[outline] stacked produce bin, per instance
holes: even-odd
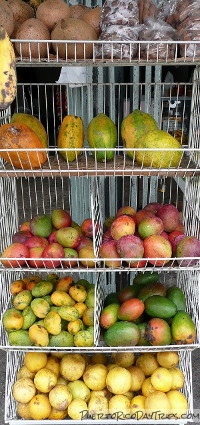
[[[124,39],[124,28],[120,28],[122,39],[111,42],[104,28],[104,38],[97,41],[85,41],[81,59],[79,55],[80,41],[73,44],[74,56],[69,54],[72,43],[62,40],[54,42],[54,52],[50,41],[15,40],[17,69],[25,67],[58,67],[86,67],[86,81],[79,83],[18,83],[15,103],[0,113],[1,126],[11,123],[17,128],[17,117],[12,114],[21,114],[23,123],[28,125],[24,113],[36,116],[45,128],[49,143],[40,147],[22,146],[16,149],[15,140],[3,147],[4,134],[0,134],[0,182],[1,192],[0,215],[0,261],[1,307],[0,348],[7,351],[5,394],[5,422],[13,425],[18,424],[108,423],[114,424],[125,418],[127,423],[186,423],[192,420],[193,398],[191,353],[200,343],[199,275],[200,262],[199,235],[200,226],[199,207],[199,152],[199,72],[198,41],[175,41],[173,31],[161,42],[144,38],[149,29],[145,29],[140,41],[133,39]],[[16,382],[21,381],[23,360],[28,368],[27,354],[33,352],[55,358],[61,356],[58,374],[67,379],[61,365],[70,353],[73,364],[81,360],[84,364],[83,373],[67,381],[83,380],[87,386],[86,371],[96,363],[106,370],[107,382],[102,388],[88,384],[89,391],[102,391],[97,396],[107,401],[102,410],[89,405],[89,396],[86,405],[86,417],[72,413],[71,398],[64,408],[57,408],[47,402],[50,412],[33,416],[22,408],[41,393],[47,398],[49,391],[42,390],[38,384],[30,400],[21,398]],[[134,216],[146,207],[160,209],[162,204],[171,205],[179,212],[180,221],[176,237],[184,235],[191,238],[196,248],[174,252],[154,250],[155,254],[132,255],[131,251],[116,251],[116,239],[110,232],[110,225],[122,207],[132,207]],[[108,385],[108,374],[113,368],[106,363],[115,364],[127,373],[126,367],[138,366],[145,352],[157,365],[154,370],[179,368],[183,382],[160,391],[165,400],[170,389],[184,395],[178,416],[179,400],[176,392],[168,417],[160,399],[160,413],[152,415],[155,406],[146,402],[146,414],[143,405],[152,391],[138,389],[117,390]],[[126,119],[135,109],[143,112],[142,120],[148,119],[155,130],[161,129],[175,137],[181,145],[165,146],[130,146],[125,139],[130,130]],[[62,339],[48,327],[46,316],[52,312],[58,317],[60,309],[78,304],[89,313],[94,307],[94,319],[88,316],[83,323],[83,313],[73,319],[81,326],[78,331],[72,331],[68,324],[74,321],[62,313]],[[164,315],[157,305],[155,314],[150,312],[151,307],[145,302],[151,298],[142,293],[146,285],[161,285],[151,295],[169,299],[172,286],[183,299],[180,309],[173,301],[170,306],[176,308],[171,315]],[[110,132],[116,134],[115,146],[91,143],[92,120],[101,114],[109,118]],[[182,66],[187,64],[193,71],[192,83],[163,81],[162,68],[170,63],[172,71],[178,64],[181,76]],[[76,122],[78,129],[78,137],[72,145],[58,142],[65,116],[69,127]],[[123,313],[123,304],[129,299],[134,299],[138,306],[146,309],[142,319],[142,313],[131,319]],[[27,238],[37,236],[46,244],[34,252],[19,240],[25,230]],[[18,313],[17,319],[25,321],[24,307],[18,307],[21,302],[35,318],[30,320],[30,326],[17,327],[11,314],[13,306]],[[122,408],[117,399],[117,409],[128,416],[120,418],[112,408],[110,400],[118,396],[126,397],[128,405]],[[73,229],[70,238],[78,236],[78,244],[62,244],[64,227]],[[65,211],[66,226],[57,226],[52,213],[59,210]],[[140,239],[139,221],[130,217],[130,211],[121,214],[134,223],[135,243]],[[117,316],[107,324],[104,314],[111,303]],[[160,361],[158,353],[175,356],[179,353],[174,364]],[[60,250],[43,255],[43,250],[52,243],[61,246]],[[38,217],[45,217],[45,232],[36,232]],[[84,294],[82,299],[72,293],[76,281]],[[90,240],[88,250],[78,247],[83,237]],[[177,335],[174,320],[178,313],[182,328]],[[161,232],[170,247],[169,236],[172,232],[163,228]],[[88,1],[84,4],[89,7],[102,6],[102,2]],[[153,372],[145,371],[145,363],[142,381],[149,379]],[[161,326],[165,326],[162,337],[154,331]],[[26,376],[33,380],[40,367],[32,373]],[[55,418],[53,408],[64,414]],[[122,297],[126,287],[132,296]],[[132,356],[132,362],[126,364],[126,354]],[[65,52],[65,58],[59,56],[61,45]],[[40,48],[46,49],[46,57],[40,55]],[[29,301],[19,298],[22,291]],[[144,13],[143,2],[140,2],[140,13]],[[151,387],[153,393],[158,391],[159,386]],[[114,355],[125,354],[120,361]],[[33,45],[37,47],[38,54],[33,54]],[[99,126],[105,127],[108,122],[102,121]],[[137,405],[138,397],[142,397],[142,403]],[[89,47],[92,55],[86,58]],[[180,159],[174,164],[176,153]],[[62,297],[69,297],[65,305]],[[113,327],[121,322],[121,329]],[[32,335],[34,325],[38,332]],[[61,301],[56,298],[60,290]],[[23,251],[17,244],[26,246]],[[137,279],[142,281],[139,289]],[[51,391],[56,387],[57,377]],[[162,159],[168,154],[167,162]],[[73,358],[74,353],[82,356]],[[184,333],[187,326],[190,332]]]

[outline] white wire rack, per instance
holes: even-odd
[[[55,425],[55,420],[45,420],[41,421],[37,420],[23,420],[18,417],[16,411],[17,404],[14,399],[12,395],[12,387],[16,380],[17,371],[18,371],[22,364],[24,355],[21,353],[16,351],[7,353],[6,383],[5,406],[5,422],[14,425],[19,425],[23,424],[27,425],[32,424],[39,424],[37,425],[50,424]],[[187,417],[192,419],[193,409],[193,399],[192,376],[191,357],[191,353],[186,351],[187,352],[179,352],[179,367],[182,371],[184,375],[185,379],[184,387],[182,391],[186,397],[188,401],[188,406]],[[56,421],[59,425],[68,423],[79,424],[100,424],[104,423],[113,425],[117,424],[122,421],[115,419],[106,419],[96,420],[92,419],[74,420],[72,421],[69,417],[63,420],[58,420]],[[172,424],[177,423],[182,424],[191,421],[191,419],[181,419],[177,420],[173,419],[158,419],[156,423],[163,424]],[[140,419],[139,423],[146,424],[155,424],[155,421],[151,419]],[[126,419],[126,424],[134,424],[138,423],[137,419]]]
[[[111,215],[115,215],[118,208],[125,205],[131,205],[137,210],[141,210],[148,202],[172,203],[183,211],[183,219],[186,235],[199,238],[200,223],[199,210],[199,196],[200,182],[198,177],[187,177],[184,182],[181,178],[171,178],[145,177],[110,177],[106,180],[99,178],[89,179],[84,177],[80,182],[78,177],[71,179],[60,177],[53,178],[48,177],[11,179],[2,177],[0,181],[0,188],[2,195],[0,209],[0,248],[2,253],[12,242],[12,236],[17,231],[20,224],[39,214],[51,214],[52,210],[58,208],[69,210],[74,221],[80,224],[85,219],[91,217],[94,229],[97,223],[97,232],[93,240],[93,245],[95,257],[92,264],[87,264],[92,258],[81,259],[77,258],[77,267],[70,267],[66,269],[61,262],[58,270],[62,272],[72,269],[79,271],[89,270],[93,272],[98,271],[108,272],[112,270],[130,270],[132,258],[115,259],[120,263],[112,269],[106,267],[106,258],[99,258],[99,250],[102,240],[104,220]],[[138,261],[143,260],[144,264],[137,269],[142,270],[187,270],[200,269],[200,257],[181,257],[177,259],[173,258],[156,258],[153,266],[149,264],[148,259],[137,259]],[[29,258],[25,258],[25,263],[22,267],[16,258],[3,258],[8,261],[8,265],[13,270],[30,270]],[[42,267],[32,269],[33,270],[56,270],[54,264],[55,259],[45,259]],[[117,205],[112,204],[112,209],[108,208],[113,197],[116,192]],[[159,265],[158,260],[165,260],[165,264]],[[0,270],[5,270],[1,261]],[[46,266],[48,260],[50,266]],[[41,259],[35,257],[36,261]],[[86,260],[86,264],[81,262]]]
[[[181,65],[192,65],[200,63],[200,41],[136,41],[108,41],[62,40],[28,40],[12,39],[12,41],[17,48],[16,61],[17,65],[21,66],[50,65],[57,66],[69,65],[114,66],[147,65],[164,64],[172,65],[176,64]],[[62,49],[62,55],[60,52]]]
[[[196,72],[192,93],[192,84],[186,83],[103,83],[67,84],[63,85],[57,84],[18,84],[16,102],[12,109],[10,108],[1,113],[0,124],[9,123],[13,112],[27,113],[32,114],[40,119],[47,131],[49,145],[47,149],[5,149],[0,149],[0,154],[8,153],[9,163],[1,159],[0,164],[0,176],[18,177],[23,176],[67,176],[71,177],[78,176],[115,176],[119,175],[128,176],[136,175],[183,176],[192,176],[200,173],[200,149],[198,123],[193,119],[190,124],[191,103],[192,105],[192,117],[198,113],[198,87],[199,77]],[[143,150],[134,148],[132,158],[127,153],[131,149],[124,148],[121,138],[121,123],[127,115],[137,108],[152,115],[156,119],[159,128],[164,130],[177,137],[181,144],[180,149],[175,149],[171,152],[180,151],[180,160],[175,168],[169,163],[167,167],[163,166],[161,160],[163,152],[170,149],[158,149],[152,148],[145,150],[142,162],[139,166],[136,160],[136,153]],[[104,113],[112,119],[117,126],[118,138],[116,148],[89,148],[87,140],[87,128],[90,121],[100,113]],[[57,148],[57,138],[60,125],[66,114],[80,116],[83,120],[85,131],[85,139],[83,148],[72,149]],[[23,154],[27,161],[26,169],[18,169],[13,166],[12,154],[17,155],[19,162],[23,164],[21,159]],[[113,151],[113,159],[109,161],[105,159],[102,163],[97,160],[100,151]],[[75,160],[71,162],[62,158],[61,153],[75,151]],[[38,169],[33,169],[30,157],[33,150],[38,157]],[[39,150],[47,153],[47,161],[40,166]],[[148,166],[144,166],[148,153],[152,154],[152,159]],[[160,150],[161,154],[156,166],[152,163]]]

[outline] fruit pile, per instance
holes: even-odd
[[[132,353],[113,353],[111,359],[103,353],[96,354],[91,357],[87,355],[59,353],[48,356],[44,353],[26,352],[24,359],[24,363],[18,372],[16,381],[13,386],[13,397],[18,402],[17,409],[18,416],[27,420],[33,419],[38,420],[46,419],[57,420],[67,418],[77,420],[89,418],[94,419],[106,419],[107,415],[112,415],[112,418],[125,419],[144,419],[157,410],[158,416],[153,419],[159,419],[159,414],[163,414],[165,418],[170,414],[178,419],[187,412],[188,404],[185,395],[179,391],[184,385],[184,374],[178,367],[179,357],[177,352],[158,352],[156,356],[151,353],[146,353],[137,357]]]
[[[12,282],[10,291],[13,296],[12,302],[13,308],[7,309],[3,316],[3,324],[8,334],[9,344],[13,346],[32,346],[69,347],[76,346],[78,347],[93,346],[94,342],[94,310],[95,296],[94,285],[85,280],[80,280],[75,283],[72,277],[66,276],[60,279],[55,275],[50,275],[44,280],[37,276],[35,276]]]
[[[133,281],[133,285],[125,287],[118,293],[109,294],[105,299],[104,308],[100,317],[100,325],[105,332],[103,336],[105,343],[109,346],[143,346],[148,345],[157,346],[175,344],[180,345],[193,343],[196,336],[196,327],[189,314],[185,312],[186,306],[186,302],[184,294],[180,288],[173,286],[166,290],[165,286],[159,282],[159,275],[156,273],[147,273],[137,275]]]
[[[120,208],[115,217],[111,217],[106,220],[104,224],[105,231],[100,249],[100,257],[104,259],[112,258],[117,260],[105,260],[105,266],[114,268],[120,267],[121,263],[120,258],[135,259],[140,258],[145,258],[144,260],[136,261],[127,260],[126,263],[131,267],[144,267],[147,263],[160,267],[168,263],[170,258],[173,256],[177,258],[184,257],[200,257],[200,242],[195,236],[186,236],[180,213],[176,207],[172,204],[168,204],[150,203],[141,210],[136,213],[135,209],[129,206]],[[178,261],[181,266],[186,266],[195,264],[196,260],[182,260]]]
[[[79,258],[83,266],[93,267],[94,263],[92,260],[94,256],[93,244],[92,240],[93,236],[93,228],[91,219],[84,220],[81,226],[74,222],[68,212],[61,209],[57,209],[52,212],[51,217],[44,215],[34,217],[30,222],[26,222],[21,225],[18,232],[14,234],[12,239],[13,243],[6,248],[2,255],[2,264],[6,267],[17,267],[27,265],[31,267],[44,268],[53,268],[61,266],[68,268],[77,266],[77,258]],[[92,258],[90,263],[83,260],[85,258]],[[15,258],[10,261],[9,258]],[[56,260],[47,260],[56,258]]]

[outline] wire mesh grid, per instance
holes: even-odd
[[[198,127],[196,122],[193,118],[190,124],[191,99],[193,99],[193,115],[198,113],[198,101],[192,98],[198,98],[197,88],[199,83],[196,75],[192,96],[192,84],[187,83],[92,83],[72,85],[68,84],[63,85],[57,84],[18,84],[16,102],[12,109],[12,112],[32,114],[40,119],[46,130],[49,141],[49,148],[33,149],[13,148],[0,149],[0,156],[5,158],[0,161],[0,176],[56,176],[65,175],[70,177],[100,175],[105,176],[114,175],[147,175],[182,176],[199,174],[199,152]],[[158,127],[168,132],[180,141],[180,148],[170,149],[161,148],[157,149],[152,147],[147,149],[137,148],[133,150],[123,147],[121,136],[121,122],[135,107],[151,114],[158,122]],[[88,146],[87,137],[87,128],[90,121],[99,113],[103,113],[110,117],[116,124],[118,135],[116,148],[92,148]],[[63,119],[67,115],[73,115],[82,117],[85,130],[85,137],[84,146],[73,148],[57,148],[57,139],[60,126]],[[11,117],[11,110],[6,110],[0,119],[1,124],[9,123]],[[69,155],[73,151],[75,159],[69,162]],[[100,153],[104,157],[102,161],[99,160]],[[168,154],[168,160],[164,161],[164,156]],[[178,156],[175,167],[174,156]],[[108,160],[107,155],[114,159]]]
[[[28,425],[29,424],[55,424],[55,420],[45,420],[41,421],[29,420],[23,420],[18,417],[16,410],[17,404],[14,399],[12,395],[12,387],[16,380],[17,372],[23,363],[23,353],[15,351],[17,352],[9,352],[7,355],[6,378],[5,405],[5,422],[13,425],[22,424]],[[182,371],[184,375],[185,379],[184,386],[182,390],[181,390],[186,397],[188,402],[188,408],[187,415],[185,415],[185,418],[178,419],[157,419],[156,423],[162,424],[179,423],[186,423],[189,421],[186,417],[191,418],[193,411],[193,399],[192,376],[191,357],[191,353],[186,351],[185,352],[181,351],[183,352],[178,352],[179,356],[179,367]],[[115,424],[119,423],[120,419],[106,419],[96,420],[87,418],[89,419],[73,420],[74,424],[97,424],[104,423],[104,421],[109,424]],[[146,424],[155,424],[155,419],[140,419],[139,423]],[[56,423],[63,424],[68,422],[73,422],[72,421],[69,417],[63,420],[57,420]],[[134,418],[130,419],[126,419],[126,423],[134,424],[138,423],[138,419]]]
[[[90,179],[81,179],[81,183],[84,187],[84,192],[79,183],[79,178],[71,179],[61,177],[28,178],[22,177],[18,179],[1,178],[2,210],[0,232],[0,248],[2,253],[12,242],[12,236],[18,229],[18,224],[28,221],[34,216],[42,214],[50,215],[53,209],[60,208],[70,211],[72,217],[79,225],[87,218],[92,218],[95,236],[93,240],[94,258],[69,258],[68,268],[66,268],[61,259],[51,258],[34,258],[34,265],[31,258],[26,257],[22,265],[19,259],[7,256],[1,257],[1,269],[8,267],[14,270],[20,270],[34,269],[41,270],[45,268],[52,271],[57,271],[55,261],[59,263],[59,271],[65,272],[71,269],[82,271],[88,270],[93,271],[128,270],[132,267],[142,270],[152,270],[156,269],[169,270],[191,270],[200,268],[200,257],[156,258],[149,263],[148,258],[138,258],[134,265],[132,258],[109,258],[109,261],[115,260],[114,268],[106,267],[108,259],[99,257],[99,250],[102,243],[103,223],[109,215],[110,210],[108,209],[109,201],[113,199],[114,192],[116,192],[117,205],[113,215],[115,215],[119,207],[126,205],[131,205],[138,211],[150,202],[171,203],[183,211],[183,222],[186,235],[199,237],[200,224],[199,217],[199,179],[195,177],[187,177],[184,181],[180,178],[139,177],[110,177],[105,181],[98,178]],[[76,261],[77,265],[72,265],[69,261]]]
[[[157,64],[180,65],[193,65],[200,63],[200,56],[199,41],[158,41],[153,40],[143,41],[122,41],[118,40],[106,41],[99,40],[95,41],[78,40],[44,40],[12,39],[16,50],[16,63],[18,66],[45,65],[56,65],[60,66],[67,65],[108,66],[153,65]]]
[[[98,273],[75,273],[67,272],[67,276],[72,276],[75,282],[80,279],[85,279],[89,282],[94,284],[95,293],[94,300],[94,309],[95,313],[94,318],[94,347],[78,347],[74,346],[70,347],[60,347],[48,346],[44,347],[38,346],[14,346],[10,345],[8,337],[4,327],[2,319],[3,315],[8,309],[13,308],[12,300],[12,296],[10,292],[10,286],[12,282],[22,279],[26,277],[30,277],[30,275],[22,272],[10,272],[7,271],[0,273],[0,282],[2,289],[0,299],[0,316],[1,320],[0,331],[0,348],[4,350],[10,350],[14,351],[18,350],[27,351],[39,351],[54,352],[66,350],[76,352],[80,351],[84,352],[89,350],[93,351],[97,351],[97,344],[96,342],[99,335],[99,325],[96,314],[97,308],[96,306],[99,305],[99,290],[103,285],[103,276]],[[44,272],[40,273],[41,279],[45,279],[48,274]],[[32,273],[31,276],[38,275],[38,273]],[[61,274],[60,277],[64,277]],[[59,271],[57,274],[59,275]]]
[[[199,273],[194,271],[183,271],[175,273],[171,272],[159,273],[159,280],[167,289],[172,286],[177,286],[184,292],[186,299],[186,310],[194,322],[196,327],[196,340],[194,344],[182,345],[178,346],[179,350],[192,350],[200,347],[200,314],[199,301],[200,297],[199,288]],[[119,275],[112,274],[107,275],[106,281],[101,282],[101,285],[98,285],[97,293],[101,294],[97,298],[96,314],[98,318],[97,323],[99,324],[100,315],[102,311],[105,298],[108,294],[117,292],[127,285],[130,285],[132,280],[132,272],[124,274],[123,272]],[[97,346],[102,347],[102,349],[118,351],[129,351],[130,347],[124,347],[120,346],[116,347],[107,347],[103,338],[103,332],[99,330],[98,333]],[[172,343],[172,345],[164,346],[153,346],[154,351],[178,350],[177,345]],[[148,351],[152,351],[152,346],[138,346],[130,348],[131,350],[141,352]]]

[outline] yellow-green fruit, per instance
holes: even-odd
[[[22,311],[23,323],[22,329],[27,330],[25,329],[29,329],[32,324],[35,323],[36,319],[37,318],[32,309],[30,306],[28,306]]]
[[[84,357],[79,354],[65,354],[61,360],[60,365],[60,370],[61,376],[70,381],[74,381],[77,380],[82,377],[83,374],[85,369],[85,361]]]
[[[36,352],[27,352],[24,357],[24,363],[26,367],[27,367],[29,371],[34,373],[41,369],[45,367],[47,363],[47,355],[46,353]]]
[[[159,368],[155,370],[151,376],[151,382],[156,391],[169,392],[172,387],[172,381],[173,383],[172,375],[169,370],[165,368],[159,367]]]
[[[62,291],[56,291],[52,293],[51,297],[51,301],[52,301],[54,305],[59,306],[72,306],[76,303],[75,302],[66,292]]]
[[[15,382],[15,383],[13,387],[13,396],[15,400],[21,403],[28,403],[34,396],[36,392],[36,389],[33,382],[30,378],[22,378]]]
[[[82,148],[84,144],[84,128],[83,123],[81,118],[76,116],[71,115],[67,115],[63,120],[60,127],[57,142],[58,148],[71,149],[75,149]],[[80,155],[81,151],[79,150],[75,151],[71,150],[73,151],[60,151],[60,153],[63,157],[65,160],[70,162],[75,160],[78,155]]]
[[[94,308],[88,308],[88,309],[84,311],[82,318],[82,320],[85,326],[93,326],[94,320]]]
[[[172,136],[168,133],[162,130],[155,130],[149,132],[137,140],[134,147],[143,149],[145,150],[135,152],[135,155],[137,163],[146,167],[161,168],[177,167],[180,163],[182,152],[180,151],[175,151],[175,149],[181,149],[181,144]],[[156,149],[173,149],[170,152],[169,150],[163,151],[159,151]],[[146,149],[155,149],[154,151],[146,151]]]
[[[132,159],[134,151],[133,148],[136,147],[135,145],[138,138],[139,138],[145,134],[150,131],[155,130],[158,128],[156,122],[152,116],[146,113],[136,109],[123,120],[121,126],[121,134],[123,142],[124,147],[129,149],[130,148],[131,150],[127,152]]]
[[[137,420],[138,419],[142,419],[145,413],[145,397],[143,395],[139,395],[132,398],[130,405],[131,415],[136,415]],[[134,417],[133,418],[134,420]]]
[[[95,364],[97,365],[92,365],[83,375],[83,380],[87,386],[89,388],[92,390],[103,390],[106,386],[107,369],[105,365],[99,364]]]
[[[65,320],[70,322],[71,321],[77,320],[79,318],[79,314],[75,307],[65,306],[63,306],[59,308],[59,314],[61,318]]]
[[[144,353],[139,356],[136,361],[136,366],[137,366],[141,369],[142,369],[145,375],[148,376],[152,375],[152,374],[159,366],[159,365],[154,355],[150,353]]]
[[[17,374],[17,380],[21,379],[22,378],[28,378],[33,379],[35,375],[35,373],[30,371],[29,370],[24,364],[19,370]]]
[[[184,394],[176,390],[171,390],[166,394],[170,404],[171,408],[170,413],[172,413],[176,417],[180,418],[187,413],[188,405],[187,399],[186,398]]]
[[[111,160],[114,156],[114,151],[105,150],[105,148],[109,149],[110,148],[115,148],[117,144],[117,129],[113,121],[103,113],[101,113],[94,117],[91,121],[88,126],[87,133],[87,137],[90,148],[103,148],[103,150],[94,152],[92,150],[92,155],[99,161]]]
[[[159,352],[156,357],[159,364],[159,365],[168,369],[170,368],[174,368],[178,365],[179,361],[179,357],[178,353],[173,351],[168,351],[170,352]]]
[[[87,403],[90,398],[90,391],[86,384],[82,381],[81,380],[77,380],[72,382],[71,381],[68,385],[68,388],[70,388],[72,395],[72,399],[81,399],[85,401]]]
[[[23,322],[24,320],[22,315],[21,312],[16,309],[13,308],[6,311],[3,316],[3,323],[5,328],[8,332],[21,329],[23,325]]]
[[[128,367],[133,365],[135,360],[135,358],[134,353],[124,352],[120,353],[112,353],[112,357],[113,363],[114,363],[122,367]]]
[[[43,368],[38,371],[35,376],[34,381],[35,386],[38,391],[44,393],[48,393],[57,383],[57,377],[55,373],[50,370],[46,368]]]
[[[138,367],[136,366],[132,366],[128,368],[128,370],[131,374],[131,379],[132,379],[131,383],[131,387],[130,390],[135,392],[140,390],[145,379],[145,376],[144,372]]]
[[[180,369],[176,368],[172,368],[168,370],[171,373],[172,377],[172,385],[171,389],[174,390],[178,390],[182,388],[184,384],[184,375],[182,371]]]
[[[160,391],[155,391],[147,397],[146,396],[145,403],[145,409],[146,413],[151,415],[156,412],[161,413],[159,414],[165,415],[169,414],[171,408],[169,400],[166,394]],[[157,413],[157,417],[158,419],[158,415]]]
[[[85,401],[80,398],[73,400],[68,407],[68,416],[73,419],[76,420],[81,420],[83,416],[84,415],[86,414],[88,409],[87,410],[87,405]]]
[[[102,415],[100,417],[103,418],[108,414],[108,400],[106,397],[100,396],[94,396],[92,397],[91,397],[88,403],[88,413],[93,416],[91,417],[94,419],[99,419],[99,417],[98,415]]]
[[[84,302],[87,296],[87,293],[85,289],[82,285],[74,284],[76,285],[71,286],[69,290],[69,295],[77,302]]]
[[[51,406],[47,395],[43,394],[37,394],[37,395],[33,397],[29,404],[29,407],[31,418],[37,420],[41,420],[46,419],[49,417],[51,410]]]
[[[77,309],[77,310],[79,313],[79,318],[81,318],[84,312],[87,308],[86,304],[81,302],[77,303],[73,306]]]
[[[31,307],[33,311],[36,316],[42,319],[47,315],[50,310],[50,306],[48,302],[42,298],[35,298],[31,303]]]
[[[109,401],[109,413],[113,415],[117,413],[118,411],[122,412],[122,415],[120,419],[125,419],[126,415],[129,415],[130,413],[130,399],[124,395],[114,395]]]
[[[30,413],[29,407],[29,403],[23,404],[25,403],[18,403],[17,408],[17,414],[22,418],[28,420],[32,419]]]
[[[69,322],[67,326],[67,329],[70,334],[75,335],[76,335],[78,331],[79,333],[79,331],[84,329],[84,325],[82,321],[79,319],[77,319],[77,320]]]
[[[37,135],[40,140],[41,140],[42,144],[44,147],[45,149],[48,145],[48,142],[46,130],[45,129],[41,122],[34,116],[30,114],[20,113],[14,113],[11,119],[11,123],[16,123],[16,122],[25,124],[33,130]]]
[[[53,311],[50,311],[46,316],[44,319],[44,326],[49,333],[53,335],[58,335],[61,331],[61,318],[59,314]]]
[[[50,370],[55,373],[58,378],[60,374],[60,362],[59,358],[57,358],[53,355],[49,357],[48,356],[47,365],[46,363],[46,368]]]
[[[142,395],[146,397],[147,397],[151,394],[156,391],[151,382],[151,377],[147,378],[143,381],[141,391],[142,389]]]
[[[35,323],[35,324],[32,325],[29,330],[29,337],[33,344],[39,346],[48,346],[49,342],[49,338],[47,330],[42,326]]]
[[[61,377],[59,377],[57,381],[57,386],[59,384],[64,385],[68,385],[68,381],[65,379]]]
[[[22,291],[13,298],[13,303],[14,307],[18,310],[24,310],[31,302],[32,298],[31,291],[27,290],[23,290],[25,291]]]
[[[114,394],[124,394],[128,391],[130,390],[132,380],[130,372],[124,368],[120,367],[117,367],[110,370],[107,375],[106,381],[106,385],[109,391],[113,393]]]
[[[106,388],[102,389],[104,390],[92,390],[90,393],[90,398],[96,396],[98,396],[99,398],[99,396],[107,398],[108,402],[112,396],[113,396],[110,391]]]
[[[56,385],[49,393],[49,401],[52,407],[56,408],[58,410],[65,410],[71,402],[72,400],[72,395],[70,389],[65,385]]]
[[[0,26],[0,61],[1,65],[0,70],[0,109],[7,109],[11,105],[14,100],[16,96],[17,84],[17,79],[15,61],[15,55],[13,46],[3,26]],[[3,9],[3,3],[2,6]]]
[[[89,347],[94,345],[94,339],[92,333],[87,330],[81,330],[83,331],[79,331],[74,337],[74,345],[78,347]]]

